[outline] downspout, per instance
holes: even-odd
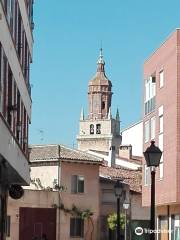
[[[60,230],[60,210],[61,212],[60,207],[61,201],[60,190],[61,180],[61,176],[60,172],[61,174],[61,169],[60,156],[60,152],[61,148],[60,150],[60,145],[58,145],[58,158],[59,156],[58,161],[58,218],[59,222],[58,227],[58,240],[60,240],[60,233],[61,235]]]
[[[168,230],[168,240],[170,240],[170,233],[171,235],[170,228],[170,207],[171,206],[167,205],[167,209],[168,223],[168,228],[167,226]]]

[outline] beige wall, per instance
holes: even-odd
[[[114,192],[114,184],[112,183],[104,183],[102,182],[100,186],[101,186],[101,215],[108,215],[112,213],[112,212],[116,212],[116,200],[117,202]],[[131,205],[131,209],[129,209],[129,214],[131,215],[131,219],[134,220],[148,220],[150,217],[150,211],[149,207],[142,207],[142,194],[140,193],[136,193],[131,191],[130,190],[129,201]],[[122,205],[121,208],[123,207]]]
[[[89,209],[94,213],[92,217],[94,225],[93,239],[99,239],[98,235],[99,233],[99,177],[99,166],[97,165],[92,165],[80,163],[79,164],[75,163],[62,162],[61,169],[61,185],[65,186],[67,189],[66,191],[62,193],[62,203],[63,201],[65,207],[67,208],[71,208],[73,204],[82,210]],[[71,175],[80,175],[84,176],[84,191],[86,191],[82,194],[72,194],[71,191]],[[70,224],[70,215],[66,214],[65,216],[62,212],[61,217],[61,238],[64,240],[69,240]],[[86,221],[85,228],[85,232],[90,229],[87,229],[87,223]],[[92,228],[90,224],[88,228]]]
[[[58,205],[59,200],[57,192],[48,191],[32,190],[25,190],[24,196],[21,199],[17,200],[13,200],[13,199],[9,197],[8,201],[8,205],[7,216],[8,214],[11,218],[11,224],[10,233],[10,237],[7,238],[7,240],[19,240],[19,208],[22,207],[41,208],[51,208],[53,204],[57,204]],[[58,233],[58,216],[57,218],[57,235]]]
[[[99,119],[95,120],[80,120],[80,125],[79,134],[77,137],[78,149],[83,150],[87,150],[91,149],[103,151],[109,151],[109,147],[112,145],[116,146],[117,151],[121,143],[121,137],[119,134],[119,121],[118,121],[114,119],[103,119],[97,120]],[[101,134],[96,134],[96,124],[101,124]],[[94,124],[95,128],[94,129],[94,134],[90,134],[90,124]]]
[[[150,208],[148,207],[143,207],[142,204],[142,194],[132,194],[131,197],[131,219],[134,220],[149,220],[150,218]]]

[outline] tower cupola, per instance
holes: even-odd
[[[111,82],[107,77],[105,73],[105,62],[103,56],[102,47],[100,50],[100,54],[97,63],[97,71],[95,75],[89,82],[88,90],[89,106],[89,111],[88,115],[89,119],[104,119],[108,118],[109,109],[111,106],[111,102],[112,92],[111,90],[112,86]]]

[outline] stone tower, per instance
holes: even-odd
[[[83,150],[88,150],[90,149],[102,151],[109,151],[110,147],[114,146],[117,152],[121,143],[119,110],[118,109],[115,118],[112,117],[111,112],[112,87],[112,83],[107,77],[105,73],[105,62],[103,58],[102,50],[101,48],[99,58],[97,62],[97,71],[94,77],[89,81],[88,90],[88,118],[85,119],[83,109],[81,110],[80,121],[80,129],[79,134],[77,137],[78,149]]]

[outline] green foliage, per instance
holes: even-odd
[[[107,221],[109,229],[114,230],[116,229],[117,223],[117,214],[115,213],[113,213],[109,215],[107,219]],[[120,214],[120,227],[123,231],[125,227],[125,216],[124,214]]]
[[[52,204],[52,207],[61,209],[62,210],[66,213],[68,213],[72,215],[73,216],[77,216],[83,219],[89,219],[93,214],[94,213],[89,210],[91,209],[88,209],[82,210],[78,208],[77,208],[73,203],[72,208],[66,208],[62,202],[58,207],[56,204]]]

